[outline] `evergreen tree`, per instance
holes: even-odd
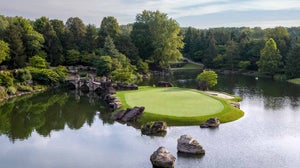
[[[104,51],[104,54],[107,55],[112,56],[110,57],[118,58],[120,55],[120,53],[116,48],[114,44],[114,43],[113,39],[109,36],[108,35],[105,39],[104,48],[103,47]]]
[[[225,65],[226,63],[225,67],[230,69],[233,70],[237,68],[238,63],[240,59],[238,44],[235,41],[231,40],[227,42],[226,46],[226,50],[224,56]]]
[[[22,28],[14,24],[10,24],[6,30],[5,33],[5,41],[7,41],[9,45],[10,49],[10,54],[9,65],[11,68],[15,68],[24,67],[25,65],[26,59],[25,52],[25,48],[22,39],[22,35],[23,33]]]
[[[106,37],[109,36],[114,40],[120,35],[121,31],[120,27],[117,21],[117,19],[111,16],[107,16],[109,17],[104,17],[102,21],[101,20],[101,24],[98,36],[98,44],[101,49],[104,45]]]
[[[287,58],[286,67],[286,73],[289,78],[299,78],[300,76],[300,44],[295,44],[292,48],[288,54]]]
[[[218,52],[217,50],[216,41],[214,37],[213,33],[209,32],[208,35],[208,48],[206,50],[206,56],[207,57],[203,58],[203,62],[206,66],[210,67],[214,66],[212,64],[213,59],[217,56]]]

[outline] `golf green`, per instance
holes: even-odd
[[[210,115],[218,113],[222,111],[224,107],[222,103],[218,100],[203,94],[195,90],[190,89],[178,88],[174,87],[168,88],[143,87],[136,91],[130,91],[125,94],[124,97],[127,105],[131,107],[136,106],[144,106],[147,113],[162,115],[181,117],[188,117],[203,116]]]

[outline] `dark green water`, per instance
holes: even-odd
[[[6,168],[59,167],[120,167],[131,168],[152,167],[149,159],[151,154],[160,146],[164,146],[175,155],[176,159],[175,167],[184,167],[188,168],[199,167],[238,167],[278,167],[295,168],[300,166],[300,87],[292,84],[265,79],[256,80],[252,77],[238,76],[220,76],[218,85],[213,89],[238,95],[242,97],[241,108],[246,114],[242,119],[229,123],[223,124],[217,129],[201,129],[197,126],[183,127],[169,127],[166,137],[154,137],[142,136],[140,130],[110,120],[110,113],[99,98],[95,95],[82,95],[72,92],[55,91],[13,99],[0,107],[0,167]],[[178,156],[176,148],[178,138],[184,134],[190,134],[199,141],[206,151],[205,156],[199,158]],[[196,75],[183,73],[162,79],[171,81],[176,85],[182,87],[195,87],[194,79]],[[152,85],[156,80],[145,82]]]

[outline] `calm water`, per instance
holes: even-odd
[[[177,159],[175,167],[182,168],[204,167],[208,168],[221,167],[239,168],[246,167],[252,168],[256,167],[273,168],[298,168],[300,164],[300,86],[264,79],[256,80],[252,77],[232,76],[221,76],[218,85],[215,90],[223,91],[239,95],[243,98],[241,109],[246,112],[243,118],[234,122],[223,124],[217,129],[201,129],[197,126],[181,127],[169,127],[166,137],[156,137],[142,136],[140,130],[110,120],[110,113],[95,95],[80,95],[76,93],[59,91],[43,93],[39,95],[29,96],[11,100],[0,108],[0,168],[25,168],[42,167],[48,168],[62,167],[73,168],[79,167],[148,168],[152,167],[149,159],[151,154],[160,146],[164,146],[175,155]],[[178,138],[184,134],[190,134],[201,143],[207,153],[202,157],[190,157],[178,156],[176,148]],[[165,80],[172,80],[177,86],[186,87],[194,87],[194,81],[182,79],[194,79],[196,74],[178,74],[174,77],[171,77]]]

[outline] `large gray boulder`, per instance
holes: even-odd
[[[189,135],[183,135],[176,141],[178,142],[177,147],[178,152],[189,154],[205,154],[205,150],[203,148],[199,143],[198,141],[194,139]]]
[[[237,108],[240,109],[240,103],[236,102],[230,102],[230,103],[232,106]]]
[[[123,122],[131,122],[136,121],[138,117],[140,117],[143,113],[145,108],[143,107],[136,107],[132,108],[128,108],[125,110],[123,110],[119,111],[112,116],[112,119],[117,120]]]
[[[203,128],[207,128],[211,127],[214,128],[219,126],[221,122],[220,121],[218,118],[210,118],[204,123],[200,124],[200,127]]]
[[[160,147],[151,155],[150,160],[153,166],[153,167],[168,168],[173,168],[176,158],[164,147]]]
[[[142,134],[147,135],[153,135],[166,132],[167,127],[167,123],[162,121],[153,121],[142,125],[141,130]]]

